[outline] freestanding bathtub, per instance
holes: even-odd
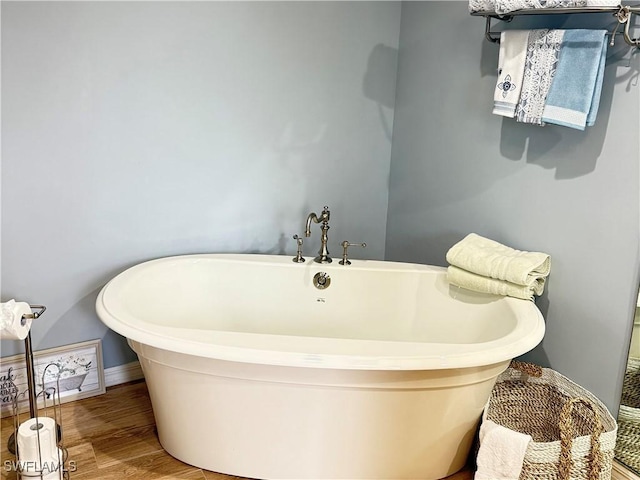
[[[139,264],[114,277],[100,292],[96,306],[99,317],[110,328],[126,337],[139,357],[148,386],[161,444],[172,456],[200,468],[239,476],[266,479],[440,479],[464,467],[481,413],[497,376],[506,369],[511,359],[532,349],[544,336],[544,319],[531,301],[480,294],[448,285],[443,267],[376,261],[356,261],[349,265],[292,262],[289,256],[211,254],[170,257]],[[327,289],[314,287],[314,276],[321,271],[330,276]]]

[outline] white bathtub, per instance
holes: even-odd
[[[544,336],[544,319],[531,301],[480,294],[449,286],[444,268],[413,264],[355,260],[351,266],[294,263],[286,256],[212,254],[164,258],[137,265],[118,275],[103,288],[96,302],[97,313],[106,325],[127,338],[139,357],[150,392],[160,441],[168,453],[185,462],[209,470],[251,478],[326,479],[436,479],[452,474],[464,466],[482,410],[495,381],[511,359],[532,349]],[[316,272],[327,272],[331,285],[322,291],[312,285]]]

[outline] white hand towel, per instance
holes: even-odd
[[[550,273],[550,258],[547,253],[520,251],[473,233],[472,233],[450,248],[446,255],[446,260],[452,265],[476,274],[513,283],[519,285],[525,285],[533,288],[540,279],[544,279]]]
[[[496,13],[503,15],[517,10],[531,9],[542,8],[544,4],[539,0],[496,0]]]
[[[487,277],[470,272],[454,266],[449,266],[447,270],[447,279],[450,284],[473,291],[513,297],[528,300],[533,300],[533,295],[542,295],[544,287],[544,279],[538,280],[532,286],[520,285],[505,281]]]
[[[586,0],[586,6],[592,7],[597,6],[603,6],[616,7],[620,5],[621,1],[619,0]]]
[[[497,424],[490,420],[484,420],[481,425],[479,434],[480,446],[477,457],[477,471],[474,476],[475,480],[517,480],[521,472],[528,444],[532,440],[531,436],[514,431]]]
[[[494,104],[493,113],[507,117],[513,118],[515,113],[522,89],[523,78],[527,53],[528,37],[529,32],[526,30],[509,30],[501,33],[498,67],[498,77],[496,87],[494,94]]]
[[[469,12],[472,13],[484,11],[488,11],[491,12],[495,11],[495,0],[469,0]]]

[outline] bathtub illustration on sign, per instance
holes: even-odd
[[[38,372],[38,380],[37,385],[45,394],[48,399],[55,393],[60,394],[75,390],[82,392],[82,386],[90,371],[92,362],[83,357],[72,354],[65,357],[61,357],[46,365],[42,370]]]
[[[296,263],[288,256],[245,254],[204,254],[163,258],[133,266],[111,280],[100,292],[96,304],[97,314],[108,327],[125,337],[138,356],[147,382],[160,442],[167,452],[186,463],[217,472],[251,478],[310,479],[439,479],[453,474],[465,465],[483,409],[499,374],[506,370],[511,360],[537,346],[545,332],[543,317],[532,301],[473,292],[448,285],[445,267],[383,261],[352,260],[352,265]]]

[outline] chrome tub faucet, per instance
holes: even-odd
[[[367,246],[367,244],[363,242],[364,243],[352,243],[346,240],[341,243],[341,245],[343,248],[343,253],[342,258],[343,259],[338,262],[340,265],[351,265],[351,261],[348,260],[348,247],[353,246],[358,246],[363,248]]]
[[[303,239],[296,234],[292,237],[295,241],[296,239],[297,249],[296,257],[293,258],[293,262],[298,263],[304,263],[305,259],[302,255],[302,251]]]
[[[322,235],[321,238],[321,247],[318,253],[319,255],[313,260],[318,263],[330,263],[333,261],[329,256],[329,252],[327,248],[328,237],[327,233],[330,228],[328,224],[330,217],[330,211],[328,210],[329,206],[324,206],[323,210],[319,216],[313,212],[308,215],[306,222],[305,237],[310,237],[311,233],[311,222],[321,224]]]

